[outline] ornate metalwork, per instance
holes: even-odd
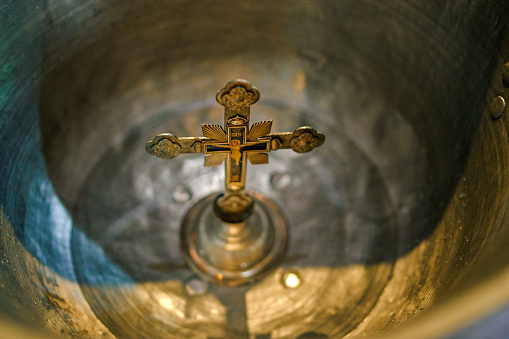
[[[146,145],[146,149],[149,154],[155,155],[160,158],[165,159],[171,159],[177,157],[180,153],[181,149],[181,145],[178,139],[174,135],[169,133],[165,133],[157,136],[151,141]]]
[[[158,135],[146,145],[147,152],[163,159],[171,159],[182,153],[204,153],[205,157],[205,167],[218,166],[225,162],[225,195],[216,203],[218,214],[229,222],[238,222],[250,213],[244,213],[252,209],[251,200],[244,193],[245,187],[247,160],[254,165],[269,163],[268,152],[280,149],[291,149],[299,153],[308,152],[324,143],[325,136],[312,128],[307,126],[299,128],[293,132],[275,133],[271,135],[272,120],[256,122],[249,129],[250,107],[259,100],[260,92],[246,80],[236,80],[229,83],[215,95],[217,102],[225,107],[225,126],[206,124],[202,125],[203,137],[176,137],[172,134],[166,133]],[[239,209],[238,213],[233,212],[236,205]],[[245,200],[242,204],[238,203],[239,198]],[[235,199],[230,198],[235,195]]]

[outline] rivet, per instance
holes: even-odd
[[[197,142],[196,144],[195,142],[194,148],[195,152],[200,153],[202,152],[203,148],[201,143]]]
[[[182,203],[189,201],[191,199],[192,195],[191,191],[184,185],[180,184],[176,186],[172,195],[172,197],[175,202]]]
[[[287,271],[282,274],[281,278],[281,282],[285,288],[293,289],[296,288],[300,286],[302,282],[302,279],[299,274],[295,271]]]
[[[282,189],[286,188],[291,185],[292,178],[290,174],[283,172],[276,172],[271,175],[270,182],[273,188],[281,190]]]
[[[273,139],[271,142],[271,149],[275,151],[279,149],[281,145],[280,141],[276,139]]]
[[[208,283],[205,281],[198,278],[190,278],[192,279],[188,280],[185,286],[185,289],[188,294],[189,295],[193,296],[197,295],[201,295],[207,292],[208,288]]]
[[[496,120],[500,118],[504,112],[505,108],[505,101],[503,97],[499,96],[496,96],[492,101],[490,106],[491,112],[491,119]]]

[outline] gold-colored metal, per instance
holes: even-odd
[[[245,196],[254,202],[252,215],[242,222],[232,223],[225,222],[216,216],[212,207],[217,200],[217,194],[213,194],[204,198],[191,207],[184,218],[180,232],[180,244],[182,256],[190,268],[204,279],[230,286],[235,286],[251,282],[268,274],[281,260],[286,250],[287,244],[287,222],[275,203],[259,194]],[[233,195],[230,200],[236,200],[237,196]]]
[[[252,200],[245,193],[247,159],[252,165],[268,164],[268,152],[283,149],[291,149],[299,153],[309,152],[324,143],[325,136],[308,126],[301,127],[293,132],[275,133],[271,135],[272,120],[256,122],[249,129],[250,111],[250,106],[257,102],[260,96],[259,91],[246,80],[235,80],[230,82],[216,94],[216,101],[225,107],[224,120],[224,126],[207,124],[202,125],[203,137],[177,137],[170,133],[159,134],[151,141],[146,144],[146,149],[148,153],[163,159],[172,159],[183,153],[201,153],[205,155],[205,167],[219,166],[225,161],[225,194],[216,201],[216,213],[224,220],[228,222],[240,222],[247,218],[252,210]]]
[[[267,274],[281,259],[286,249],[287,237],[287,225],[284,217],[275,204],[260,196],[245,193],[247,160],[253,165],[268,164],[268,153],[273,150],[290,148],[299,153],[305,153],[323,144],[325,137],[310,127],[301,127],[293,132],[271,134],[272,120],[257,122],[250,127],[250,106],[257,102],[260,96],[259,91],[245,80],[236,80],[230,82],[216,94],[216,101],[225,107],[224,116],[224,126],[209,124],[202,125],[203,137],[178,137],[168,133],[158,135],[146,145],[147,152],[164,159],[173,159],[181,153],[204,153],[206,167],[217,166],[225,162],[225,194],[213,194],[201,200],[190,209],[183,221],[180,234],[181,251],[190,268],[206,279],[229,285],[237,285],[249,282]]]

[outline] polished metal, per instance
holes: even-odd
[[[264,276],[281,260],[286,250],[288,226],[284,216],[275,203],[259,194],[251,195],[255,203],[252,214],[245,220],[235,223],[226,223],[216,215],[213,206],[219,194],[212,194],[193,205],[184,218],[180,235],[180,241],[183,255],[190,268],[205,279],[231,286],[239,285],[251,282]]]
[[[6,0],[0,7],[0,304],[0,337],[5,338],[388,338],[486,338],[488,333],[506,337],[509,302],[509,133],[508,114],[493,121],[490,104],[497,95],[509,100],[504,68],[509,56],[508,2],[476,0],[312,1],[295,0],[267,1],[178,1]],[[249,79],[263,93],[255,107],[257,120],[273,120],[274,131],[293,131],[297,126],[312,125],[328,137],[319,149],[303,155],[293,152],[271,152],[269,165],[250,167],[246,175],[246,190],[275,201],[291,226],[283,261],[263,278],[242,286],[224,286],[202,280],[181,257],[179,234],[184,217],[199,200],[224,189],[224,169],[203,166],[203,154],[193,153],[166,162],[147,154],[142,145],[151,137],[168,131],[201,137],[201,122],[224,125],[224,111],[214,100],[217,86],[237,78]]]

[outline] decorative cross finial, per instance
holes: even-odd
[[[203,137],[177,137],[170,133],[159,134],[151,141],[146,144],[146,151],[163,159],[173,159],[181,153],[205,153],[205,166],[217,166],[226,161],[225,185],[226,193],[216,201],[215,210],[219,217],[227,222],[240,222],[250,215],[252,208],[252,199],[245,194],[245,183],[247,159],[254,165],[268,163],[268,152],[283,149],[290,148],[299,153],[305,153],[323,144],[326,136],[307,126],[299,128],[293,132],[275,133],[271,134],[272,120],[257,122],[249,129],[250,106],[257,102],[260,96],[259,91],[246,80],[236,80],[228,83],[216,96],[217,102],[225,107],[225,117],[224,126],[207,124],[202,125]]]

